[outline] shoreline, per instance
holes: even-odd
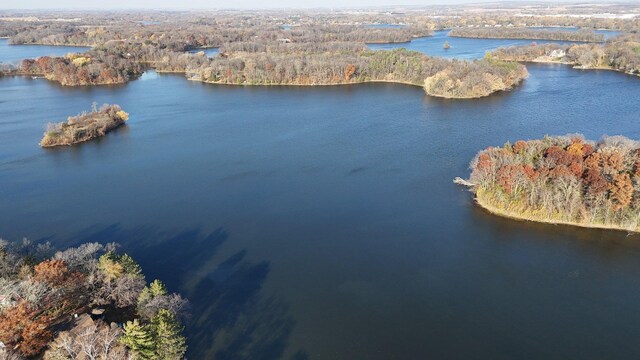
[[[521,38],[515,37],[478,37],[466,36],[452,35],[448,35],[449,37],[458,38],[477,39],[500,40],[529,40],[533,42],[540,41],[555,41],[563,43],[572,43],[589,44],[591,43],[602,44],[606,42],[606,40],[596,41],[574,40],[563,40],[551,39],[543,38],[533,39],[526,37]]]
[[[343,83],[317,84],[240,84],[206,81],[191,78],[187,78],[187,80],[209,84],[232,86],[254,86],[271,87],[284,86],[307,87],[324,87],[335,86],[354,85],[382,83],[387,83],[403,85],[422,88],[424,91],[424,86],[409,82],[390,80],[369,80],[353,82]],[[508,88],[498,90],[483,96],[452,97],[425,92],[426,95],[435,98],[455,100],[462,100],[481,99],[493,95],[497,93],[510,91],[520,85],[526,79],[522,79],[521,81]],[[178,74],[181,72],[158,72],[161,73],[171,73]]]
[[[29,43],[13,44],[11,43],[7,45],[14,46],[42,46],[63,47],[71,47],[92,49],[97,45],[90,45],[92,46],[86,45],[79,45],[59,44],[54,44],[34,43]],[[4,38],[9,40],[9,37]]]
[[[414,83],[408,82],[389,80],[369,80],[353,82],[335,83],[311,84],[245,84],[229,83],[209,81],[200,80],[191,78],[187,78],[187,80],[209,84],[221,85],[236,86],[247,86],[276,87],[280,86],[305,87],[329,87],[334,86],[355,85],[373,83],[388,83],[406,85],[416,87],[423,88],[423,85],[419,85]],[[172,72],[160,71],[160,72],[156,70],[156,72],[163,73],[168,73],[179,74],[182,72]]]
[[[515,61],[520,63],[524,63],[547,64],[554,64],[571,66],[574,70],[600,70],[611,71],[620,73],[632,76],[640,77],[640,73],[636,74],[637,73],[632,73],[620,70],[610,67],[585,67],[572,62],[560,61],[549,60],[541,59],[534,59],[530,60]]]
[[[491,204],[485,199],[481,191],[479,194],[477,191],[474,195],[474,202],[481,208],[493,215],[519,221],[526,221],[546,224],[555,225],[563,225],[595,229],[623,231],[629,233],[640,233],[640,227],[633,229],[624,228],[624,227],[616,225],[580,223],[571,221],[561,220],[552,220],[523,215],[497,207]]]

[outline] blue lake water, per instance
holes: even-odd
[[[63,56],[69,53],[75,52],[75,53],[88,51],[89,47],[61,46],[35,45],[8,45],[8,39],[0,39],[0,63],[18,64],[22,60],[28,58],[36,58],[42,56]]]
[[[448,37],[449,30],[434,31],[434,36],[418,38],[406,43],[380,44],[368,44],[369,48],[375,50],[386,50],[398,48],[405,48],[409,50],[419,51],[431,56],[465,59],[476,59],[484,57],[486,52],[494,50],[500,47],[504,47],[526,45],[533,43],[569,43],[565,41],[513,39],[484,39]],[[444,49],[445,42],[449,43],[451,47],[448,49]],[[619,34],[619,32],[601,31],[611,34]]]
[[[191,50],[188,52],[193,53],[204,52],[207,56],[208,57],[214,57],[218,55],[219,53],[219,48],[198,48],[196,49]]]
[[[328,87],[257,87],[223,86],[186,81],[183,76],[146,73],[141,79],[122,86],[64,88],[48,81],[21,77],[0,77],[0,237],[49,241],[61,247],[88,241],[119,242],[140,261],[149,279],[160,278],[192,300],[194,313],[187,327],[190,359],[633,359],[640,357],[640,235],[520,222],[492,216],[474,206],[470,192],[451,183],[455,176],[467,176],[469,161],[479,149],[517,139],[580,132],[591,138],[619,133],[639,140],[639,78],[608,71],[580,71],[557,65],[528,65],[530,77],[518,89],[479,100],[446,100],[427,97],[420,88],[389,84],[374,84]],[[61,121],[94,103],[119,103],[130,115],[129,124],[99,140],[72,147],[42,149],[37,145],[47,122]]]

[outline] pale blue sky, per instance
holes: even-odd
[[[0,0],[0,9],[39,9],[43,8],[86,9],[136,8],[165,9],[213,8],[280,8],[285,7],[290,8],[333,7],[358,7],[394,5],[428,5],[472,2],[482,2],[482,0],[364,0],[309,0],[305,1],[297,0],[172,0],[56,0],[22,0],[16,1]]]

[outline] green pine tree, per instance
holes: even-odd
[[[121,343],[128,347],[135,354],[137,359],[141,359],[145,360],[150,359],[155,359],[155,344],[152,330],[148,326],[142,325],[139,322],[137,318],[132,321],[128,321],[124,326],[124,331],[120,339]]]
[[[132,257],[127,254],[123,254],[123,255],[119,257],[118,261],[122,266],[125,272],[125,273],[136,276],[143,276],[141,267],[140,266]]]
[[[169,311],[165,309],[161,309],[156,316],[152,319],[151,326],[154,332],[156,343],[156,359],[163,360],[182,360],[187,348],[185,338],[182,334],[183,328],[173,314]]]
[[[166,296],[167,294],[167,290],[165,285],[159,280],[155,280],[149,285],[150,292],[153,298],[160,296]]]
[[[149,286],[145,286],[138,296],[137,305],[137,313],[145,318],[151,318],[157,314],[154,313],[150,313],[146,306],[150,301],[157,297],[164,296],[168,294],[167,290],[164,284],[159,280],[154,280]]]

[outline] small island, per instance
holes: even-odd
[[[55,124],[51,123],[47,126],[44,136],[40,142],[40,146],[45,147],[50,147],[66,145],[71,145],[83,142],[103,136],[110,131],[124,124],[128,119],[129,114],[122,110],[120,106],[116,105],[105,104],[99,110],[95,105],[90,113],[84,112],[78,115],[69,117],[67,121]]]
[[[540,140],[518,141],[513,144],[507,143],[501,147],[490,147],[479,152],[470,164],[472,172],[469,180],[455,179],[459,183],[470,186],[479,205],[494,214],[517,219],[557,224],[565,224],[585,227],[622,230],[634,232],[640,232],[640,142],[620,136],[605,137],[599,142],[587,141],[580,134],[554,137],[546,137]]]

